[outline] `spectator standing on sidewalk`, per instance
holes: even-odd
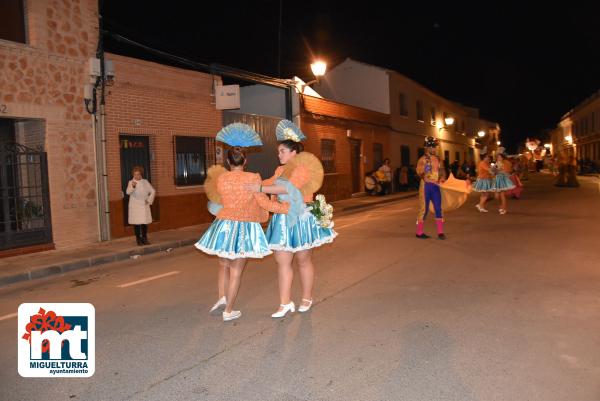
[[[466,159],[461,166],[459,170],[459,174],[458,174],[457,178],[465,179],[469,179],[470,175],[471,175],[471,171],[469,163],[468,163]]]
[[[420,178],[417,175],[416,169],[414,165],[411,164],[409,167],[408,176],[409,185],[409,189],[412,190],[419,189]]]
[[[381,185],[383,186],[383,194],[386,195],[390,193],[391,192],[392,174],[391,175],[390,161],[387,157],[379,168],[378,171],[384,177],[381,181]]]
[[[150,182],[143,178],[144,168],[140,166],[135,166],[132,170],[132,178],[129,182],[126,191],[129,196],[128,213],[128,223],[134,226],[137,244],[138,246],[150,244],[147,238],[147,225],[152,222],[152,217],[150,207],[155,199],[155,191]]]
[[[477,170],[476,165],[474,160],[471,160],[470,164],[470,168],[469,177],[472,181],[477,177]]]
[[[402,191],[407,191],[409,188],[409,171],[408,167],[405,165],[401,167],[399,177],[399,186]]]
[[[451,164],[450,168],[451,172],[455,178],[458,177],[459,170],[460,168],[459,162],[460,161],[456,160]]]

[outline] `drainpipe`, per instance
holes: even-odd
[[[95,118],[97,122],[97,126],[95,132],[95,139],[97,152],[96,167],[99,175],[98,192],[99,217],[100,223],[100,241],[107,241],[111,239],[110,226],[110,212],[108,192],[108,177],[106,165],[106,150],[105,109],[105,89],[106,85],[105,80],[105,64],[103,42],[103,23],[102,12],[103,0],[99,0],[98,6],[99,24],[99,41],[97,55],[100,60],[101,75],[100,78],[100,93],[99,118]]]

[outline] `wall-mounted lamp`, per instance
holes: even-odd
[[[317,81],[320,77],[324,76],[326,71],[327,65],[324,61],[318,60],[311,64],[311,69],[313,73],[313,74],[317,79]]]
[[[497,141],[497,144],[498,146],[501,145],[501,141]]]
[[[551,148],[551,144],[546,143],[545,145],[544,143],[544,147],[547,149],[550,149]]]
[[[448,129],[448,127],[453,125],[454,123],[454,118],[449,116],[445,116],[447,117],[444,117],[444,123],[440,122],[437,123],[436,126],[438,128],[438,132],[440,132],[444,129]]]
[[[481,130],[482,131],[479,131],[477,135],[478,135],[479,138],[483,138],[485,135],[485,131]]]
[[[315,79],[305,83],[301,85],[300,92],[302,95],[306,87],[311,85],[315,83],[319,83],[321,77],[325,75],[327,65],[324,61],[318,60],[310,65],[312,73],[315,77]]]

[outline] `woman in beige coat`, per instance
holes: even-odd
[[[129,181],[126,192],[130,196],[128,210],[128,223],[134,226],[137,244],[138,246],[150,244],[147,238],[147,225],[152,222],[152,217],[150,207],[155,199],[155,191],[150,182],[143,178],[144,169],[140,166],[135,166],[132,170],[132,174],[133,178]]]

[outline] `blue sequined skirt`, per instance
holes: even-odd
[[[256,222],[246,222],[231,220],[216,219],[211,225],[201,238],[195,245],[196,248],[208,254],[217,256],[228,259],[251,258],[261,258],[273,253],[269,248],[264,232],[260,224]]]
[[[509,175],[504,173],[500,173],[496,175],[495,180],[495,187],[494,191],[496,192],[500,192],[507,191],[511,189],[515,188],[515,184],[511,181]]]
[[[270,249],[277,251],[297,252],[318,247],[324,244],[331,243],[338,234],[331,228],[324,228],[318,225],[314,216],[310,214],[306,217],[299,218],[296,224],[292,227],[288,227],[285,214],[274,214],[269,224],[266,235]]]
[[[494,179],[478,178],[475,183],[473,187],[472,186],[473,191],[480,192],[492,192],[495,190],[494,187]]]

